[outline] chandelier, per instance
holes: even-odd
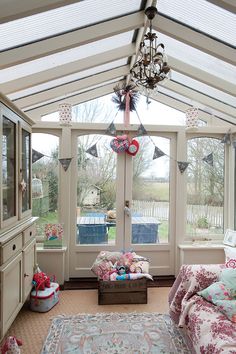
[[[157,43],[157,34],[152,32],[152,21],[157,13],[157,8],[154,6],[150,6],[145,10],[145,14],[150,22],[149,28],[149,32],[144,35],[144,39],[140,44],[137,60],[134,65],[130,71],[132,78],[136,85],[141,86],[145,89],[150,90],[154,90],[157,86],[157,84],[167,78],[168,78],[170,72],[170,68],[167,63],[167,58],[164,50],[165,48],[163,43]]]

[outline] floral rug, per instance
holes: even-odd
[[[112,354],[127,354],[160,353],[173,354],[171,353],[187,354],[191,353],[181,329],[174,324],[168,315],[164,315],[156,313],[100,313],[98,314],[80,314],[72,316],[59,316],[53,319],[50,329],[42,350],[40,354],[81,354],[103,354],[107,353]]]

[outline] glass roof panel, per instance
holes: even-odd
[[[228,43],[232,45],[236,45],[236,15],[228,11],[205,0],[190,1],[188,0],[159,0],[157,6],[158,12],[168,16],[191,27],[207,34],[220,40]]]
[[[236,80],[236,73],[235,66],[232,65],[217,58],[203,52],[193,47],[181,42],[174,39],[161,33],[156,32],[160,41],[165,45],[166,54],[187,63],[188,64],[205,71],[210,74],[235,84]]]
[[[62,100],[66,98],[69,99],[67,98],[73,97],[84,92],[85,92],[108,85],[114,83],[114,85],[121,80],[125,79],[123,78],[125,77],[120,77],[95,85],[88,87],[90,88],[85,88],[81,90],[73,92],[72,94],[66,94],[62,96],[43,102],[43,106],[52,103]],[[25,107],[24,110],[26,112],[32,109],[40,107],[42,104],[37,104],[28,107]]]
[[[179,101],[198,108],[203,111],[210,114],[222,119],[225,119],[226,121],[230,118],[227,115],[212,108],[210,108],[198,102],[175,92],[174,92],[167,88],[162,86],[159,86],[159,92],[162,93]]]
[[[213,98],[229,105],[236,107],[236,102],[235,97],[212,87],[189,77],[180,73],[176,72],[173,69],[171,72],[171,80],[175,82],[180,83],[190,88]]]
[[[127,61],[126,59],[121,59],[110,63],[98,66],[95,67],[87,70],[82,71],[78,73],[66,76],[59,79],[46,82],[46,83],[34,86],[34,87],[19,91],[15,93],[9,94],[8,97],[9,99],[14,100],[27,96],[46,90],[71,82],[83,79],[83,78],[98,74],[98,73],[102,72],[125,65],[126,65]]]
[[[91,43],[75,48],[71,49],[45,57],[4,69],[0,70],[0,83],[9,81],[46,70],[53,68],[57,66],[69,63],[78,60],[86,58],[93,55],[100,54],[106,51],[118,48],[131,43],[133,35],[133,31],[123,33],[104,39],[94,42],[91,46]]]
[[[104,0],[102,1],[102,5],[93,0],[86,0],[62,7],[19,19],[6,23],[0,25],[0,50],[8,49],[17,46],[35,41],[75,29],[88,26],[100,22],[134,12],[139,10],[140,8],[141,1],[133,0],[126,1]]]

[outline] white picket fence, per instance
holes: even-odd
[[[223,207],[219,207],[204,205],[187,205],[187,222],[190,224],[195,224],[202,218],[206,218],[207,222],[212,226],[219,227],[223,227]],[[144,201],[134,200],[132,206],[132,213],[139,214],[143,216],[150,216],[157,217],[160,221],[169,220],[169,202]]]

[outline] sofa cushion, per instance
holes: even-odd
[[[224,249],[225,255],[225,263],[226,267],[231,268],[236,268],[236,248],[229,247],[225,247]]]
[[[227,268],[221,271],[223,272],[220,274],[219,281],[212,284],[205,289],[204,289],[197,294],[203,297],[208,301],[211,302],[218,307],[219,311],[225,314],[229,320],[236,323],[236,269]]]

